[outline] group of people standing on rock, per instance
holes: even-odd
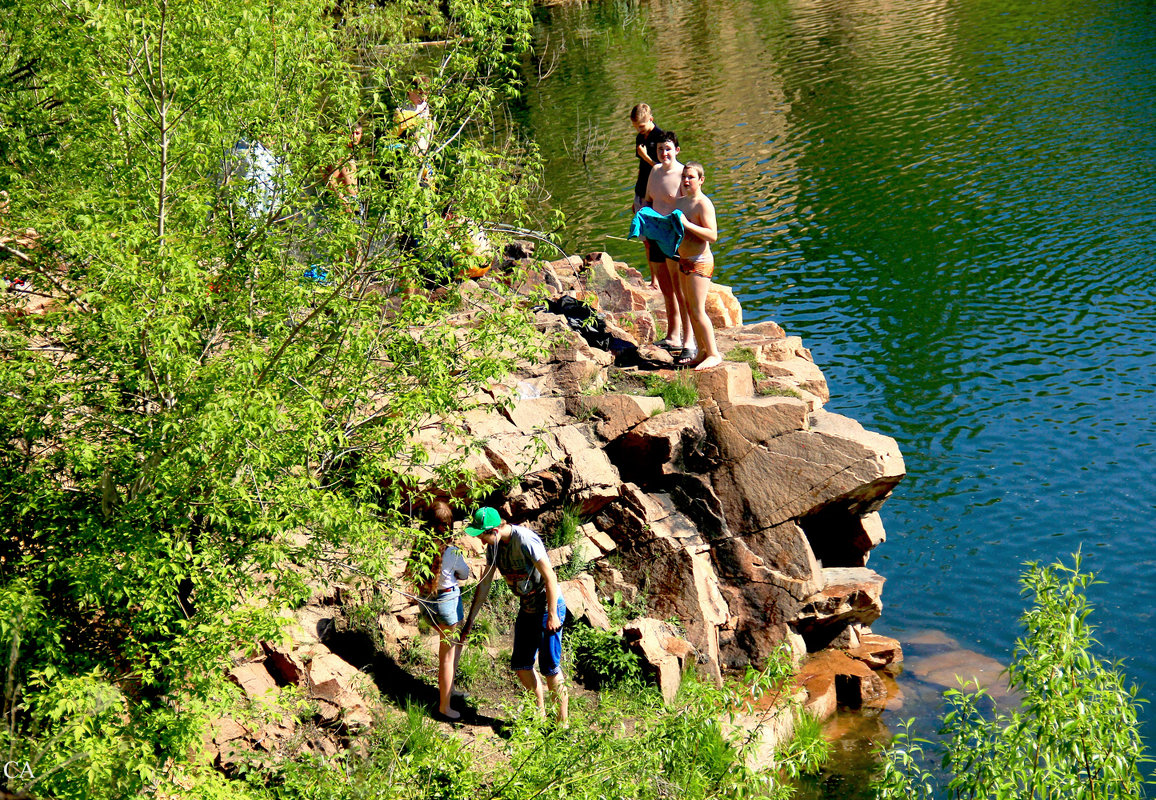
[[[694,161],[679,163],[680,143],[675,132],[659,128],[648,104],[638,104],[631,111],[630,120],[636,132],[636,155],[639,161],[630,237],[641,236],[645,242],[652,287],[661,291],[667,316],[667,333],[664,339],[656,343],[676,354],[675,365],[702,370],[710,369],[722,363],[723,359],[717,348],[712,324],[706,312],[706,300],[715,267],[710,245],[719,238],[714,204],[701,190],[706,177],[702,164]]]
[[[440,499],[431,506],[430,523],[436,535],[436,555],[420,600],[439,634],[439,718],[452,722],[462,715],[451,707],[458,659],[477,610],[486,602],[495,571],[500,572],[521,605],[514,624],[511,666],[523,687],[533,695],[540,711],[544,713],[546,687],[557,697],[557,718],[564,726],[568,719],[568,695],[562,666],[562,627],[567,608],[542,538],[531,529],[504,521],[496,509],[484,506],[474,511],[464,531],[486,546],[486,565],[467,616],[460,583],[473,575],[461,551],[450,542],[454,515],[448,503]],[[714,267],[710,244],[719,238],[715,210],[712,201],[702,192],[706,172],[699,162],[680,163],[678,135],[658,128],[648,105],[639,103],[631,112],[631,121],[637,133],[636,152],[639,162],[630,237],[643,236],[653,286],[662,292],[668,319],[667,336],[657,344],[678,354],[675,364],[704,371],[723,363],[705,306]]]
[[[500,572],[513,594],[519,598],[520,609],[514,624],[511,666],[523,687],[534,696],[540,714],[545,712],[545,690],[548,686],[557,699],[557,719],[562,726],[568,723],[568,695],[562,670],[562,626],[567,610],[557,578],[540,536],[529,528],[505,522],[497,510],[489,506],[476,509],[464,529],[466,535],[478,538],[486,547],[486,566],[466,616],[460,583],[473,575],[460,549],[452,544],[453,511],[444,500],[436,500],[431,508],[430,523],[437,539],[436,553],[429,580],[423,588],[422,604],[439,634],[439,717],[446,721],[460,720],[461,714],[451,707],[458,658],[477,610],[486,602],[495,571]],[[535,660],[542,677],[535,670]]]

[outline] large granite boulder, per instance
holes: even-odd
[[[797,398],[777,396],[742,399],[727,403],[719,403],[720,412],[723,418],[733,425],[736,433],[753,444],[765,445],[778,437],[791,432],[805,430],[807,426],[808,408],[805,402]]]
[[[612,441],[642,422],[665,411],[665,404],[663,398],[620,394],[602,394],[587,396],[581,395],[565,399],[566,409],[575,417],[596,419],[595,430],[599,437],[606,441]]]
[[[560,426],[572,422],[567,413],[567,402],[565,398],[557,397],[539,397],[535,398],[518,399],[500,410],[517,430],[527,433]]]
[[[549,468],[562,458],[563,454],[552,435],[544,432],[523,431],[492,406],[475,409],[464,413],[462,420],[465,429],[483,453],[494,474],[490,476],[479,470],[479,478],[497,477],[502,478],[517,477]]]
[[[832,504],[802,519],[801,523],[808,536],[816,555],[825,565],[833,567],[855,567],[866,566],[871,551],[887,538],[879,513],[875,512],[859,515],[855,508],[840,504]]]
[[[252,700],[263,700],[268,693],[276,690],[277,684],[273,677],[267,669],[263,660],[257,660],[235,666],[229,673],[231,679],[239,685],[245,695]]]
[[[562,460],[570,476],[568,501],[577,507],[579,513],[586,515],[593,514],[619,496],[619,487],[622,482],[618,472],[603,449],[595,443],[587,425],[569,425],[555,429],[553,433],[564,456]]]
[[[806,602],[822,589],[822,574],[803,533],[795,524],[789,522],[773,528],[743,537],[730,537],[713,542],[713,562],[721,583],[720,590],[733,617],[721,640],[723,664],[730,667],[740,667],[750,663],[761,663],[791,632],[789,624],[797,619]]]
[[[638,544],[623,560],[647,591],[649,607],[654,614],[663,617],[675,616],[684,623],[687,640],[698,650],[700,666],[717,682],[721,682],[719,628],[728,624],[730,617],[729,609],[720,589],[719,580],[712,566],[707,545],[684,545],[678,538],[658,534],[648,541]]]
[[[714,327],[724,329],[742,326],[743,322],[742,309],[741,305],[730,287],[712,281],[709,286],[705,306],[706,313]]]
[[[790,357],[782,360],[759,362],[759,369],[767,378],[784,380],[786,385],[818,397],[824,403],[830,399],[829,388],[822,372],[811,360],[799,357]]]
[[[811,657],[800,669],[796,677],[796,683],[807,691],[808,698],[804,705],[805,709],[820,719],[832,716],[838,707],[857,709],[866,707],[881,708],[887,703],[887,689],[883,679],[864,663],[836,650],[826,650]]]
[[[903,651],[899,642],[893,638],[871,633],[864,633],[859,637],[860,641],[858,646],[847,650],[848,655],[862,662],[872,669],[894,676],[900,672],[904,659]]]
[[[653,417],[642,422],[621,436],[608,447],[608,452],[626,480],[644,484],[680,469],[684,456],[698,450],[706,436],[702,409],[696,406],[671,410]]]
[[[620,277],[616,276],[605,281],[598,290],[601,308],[606,312],[619,313],[629,312],[644,313],[648,311],[648,299],[646,290],[639,286],[634,285]]]
[[[805,600],[791,624],[804,637],[811,652],[827,646],[853,624],[868,626],[882,615],[881,596],[885,578],[867,568],[824,568],[822,572],[823,588]]]
[[[602,630],[610,630],[611,626],[609,618],[597,596],[594,579],[588,572],[571,580],[560,583],[560,588],[567,607],[568,614],[572,619],[583,621],[592,627]]]
[[[562,465],[555,465],[547,470],[542,470],[522,478],[520,482],[509,491],[504,502],[496,506],[506,519],[525,519],[538,514],[544,507],[560,504],[565,493],[568,480]]]
[[[874,512],[905,474],[904,463],[894,439],[864,430],[856,421],[820,410],[810,415],[808,429],[789,432],[757,445],[742,436],[735,425],[720,415],[709,415],[710,431],[720,451],[720,463],[711,476],[715,490],[721,500],[731,529],[737,533],[760,530],[813,514],[832,504],[859,515]]]
[[[738,402],[753,397],[754,387],[751,366],[746,363],[725,361],[713,369],[691,372],[690,376],[697,386],[700,401],[712,400],[719,404]]]
[[[628,623],[622,630],[623,638],[628,647],[642,658],[644,673],[655,680],[665,701],[670,702],[676,695],[681,683],[682,672],[693,651],[689,643],[681,639],[670,624],[657,619],[641,618]]]

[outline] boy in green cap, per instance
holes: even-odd
[[[565,725],[568,719],[568,696],[561,667],[561,630],[566,611],[565,603],[541,538],[530,529],[504,522],[496,508],[482,507],[476,510],[465,530],[467,534],[479,537],[487,547],[487,567],[476,592],[462,637],[466,636],[477,611],[487,598],[495,569],[501,572],[514,594],[520,598],[520,610],[515,623],[511,667],[524,687],[535,696],[539,710],[545,713],[544,688],[534,668],[535,656],[546,683],[558,700],[558,721]]]

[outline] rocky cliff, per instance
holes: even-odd
[[[584,561],[590,571],[563,583],[571,616],[603,629],[611,625],[602,603],[618,596],[646,604],[646,615],[627,624],[621,634],[645,658],[653,678],[669,697],[690,664],[719,681],[727,670],[760,663],[785,642],[798,663],[807,706],[818,715],[832,714],[837,704],[855,707],[881,703],[886,693],[876,671],[892,669],[903,658],[896,642],[871,634],[869,626],[881,615],[884,578],[867,566],[870,552],[886,538],[877,510],[904,475],[904,461],[893,439],[866,430],[854,420],[825,410],[828,386],[806,347],[772,321],[743,326],[741,308],[728,288],[714,285],[708,305],[722,352],[735,359],[707,372],[671,371],[666,353],[647,344],[664,326],[659,295],[647,287],[639,273],[600,254],[548,263],[530,261],[531,248],[507,252],[532,268],[524,288],[555,299],[568,294],[598,308],[618,355],[594,346],[562,316],[537,310],[536,325],[553,345],[548,359],[520,367],[516,374],[482,394],[483,406],[455,421],[463,433],[448,441],[436,419],[423,429],[430,462],[412,469],[411,477],[440,493],[455,495],[463,487],[432,485],[435,467],[464,457],[465,469],[502,487],[486,500],[509,519],[543,532],[555,530],[565,512],[583,519],[576,543],[550,553],[555,562]],[[358,666],[327,636],[341,616],[342,593],[324,592],[299,613],[288,644],[269,645],[233,671],[248,696],[263,699],[280,686],[295,685],[317,704],[319,720],[338,732],[368,724],[366,692],[358,689]],[[418,609],[412,598],[398,591],[378,610],[374,644],[360,649],[363,661],[374,648],[397,653],[417,636]],[[252,749],[292,732],[248,731],[226,720],[215,729],[215,745],[226,764],[233,748]],[[672,409],[642,388],[666,380],[690,381],[697,387],[697,402]],[[465,297],[483,290],[471,282],[462,289]],[[399,554],[395,576],[400,586],[404,554]],[[331,739],[314,745],[324,751],[334,746]]]

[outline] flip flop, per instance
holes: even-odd
[[[657,346],[668,351],[678,351],[683,349],[683,346],[674,342],[672,339],[667,338],[660,341],[653,343]]]

